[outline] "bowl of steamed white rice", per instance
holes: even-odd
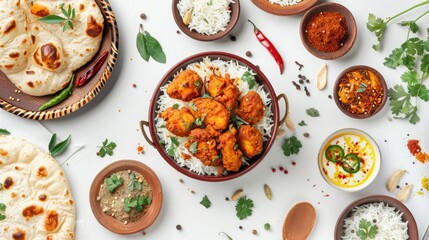
[[[240,5],[239,0],[173,0],[172,3],[173,16],[177,25],[185,34],[194,39],[202,41],[211,41],[219,39],[230,33],[238,21],[240,14]]]
[[[317,0],[251,0],[254,4],[262,10],[275,15],[285,16],[298,14],[303,12],[307,10],[317,3],[319,1]]]
[[[419,240],[417,224],[412,214],[404,204],[394,198],[383,195],[373,195],[354,201],[345,208],[339,217],[336,224],[334,235],[334,240],[356,240],[365,239],[388,240]]]
[[[274,141],[279,124],[283,124],[286,116],[279,117],[279,105],[286,107],[283,113],[287,113],[288,103],[287,97],[283,94],[277,95],[266,76],[255,65],[240,57],[226,52],[203,52],[184,59],[170,69],[163,77],[152,95],[148,116],[149,121],[141,121],[142,132],[147,142],[158,150],[167,163],[180,172],[195,179],[212,182],[229,180],[244,175],[260,163],[269,151]],[[261,105],[260,118],[256,121],[252,122],[240,115],[241,103],[248,104],[245,100],[250,95],[256,96]],[[198,94],[185,100],[172,96],[170,91],[172,86],[186,90],[198,85]],[[230,84],[225,95],[210,96],[212,87],[222,78],[228,79]],[[198,82],[184,82],[174,85],[181,75],[191,72]],[[198,117],[195,112],[204,108],[196,101],[205,101],[212,105],[203,115]],[[218,128],[215,112],[222,112],[228,118],[222,118],[221,114],[218,119],[223,119],[223,128]],[[227,102],[221,102],[226,96],[232,96],[229,91],[236,88],[235,100]],[[211,134],[210,138],[195,141],[197,132]],[[165,118],[165,112],[176,112],[178,117]],[[246,141],[250,139],[257,140],[257,135],[260,139],[258,143]],[[249,129],[243,140],[240,135]],[[204,161],[202,157],[210,156],[209,161]],[[187,132],[176,132],[175,130],[190,130]],[[146,133],[145,127],[148,127],[150,135]],[[278,104],[282,98],[285,104]],[[254,153],[248,153],[249,146]],[[182,92],[183,95],[189,96],[188,92]],[[215,119],[214,126],[210,119]],[[249,101],[251,105],[254,101]]]

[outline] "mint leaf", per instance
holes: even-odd
[[[206,194],[200,202],[200,204],[204,206],[205,208],[209,208],[211,206],[211,202],[207,196]]]

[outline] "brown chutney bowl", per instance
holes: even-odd
[[[363,119],[371,117],[378,113],[383,108],[387,101],[387,85],[385,80],[383,76],[376,70],[375,69],[368,66],[362,65],[357,65],[355,66],[349,67],[339,74],[334,85],[333,92],[334,99],[336,104],[341,111],[346,115],[352,118],[361,119]],[[347,73],[359,69],[371,71],[377,76],[383,89],[383,96],[382,100],[380,104],[372,113],[368,114],[355,114],[350,112],[346,109],[344,105],[339,99],[338,90],[339,92],[339,84],[341,80]]]
[[[345,229],[343,227],[345,219],[351,216],[352,211],[355,207],[371,203],[378,202],[383,202],[387,204],[391,207],[393,207],[398,211],[402,213],[402,222],[408,222],[408,233],[409,237],[408,240],[419,240],[418,228],[415,220],[412,214],[406,206],[402,203],[396,199],[385,195],[373,195],[371,196],[365,197],[357,200],[349,204],[343,211],[340,215],[337,221],[334,232],[334,240],[342,240],[343,233]]]
[[[230,33],[237,23],[240,15],[240,0],[234,0],[234,2],[230,4],[231,13],[231,17],[229,22],[224,31],[220,31],[215,34],[211,35],[207,35],[201,34],[194,30],[192,30],[186,25],[185,25],[177,7],[177,5],[180,0],[172,0],[172,10],[174,19],[176,23],[180,30],[190,37],[196,40],[203,41],[212,41],[217,40],[225,36]]]
[[[101,225],[112,232],[125,235],[135,233],[143,230],[151,226],[159,215],[162,206],[163,196],[161,183],[154,171],[146,165],[140,162],[132,160],[120,160],[108,165],[97,174],[92,183],[89,194],[91,209],[95,217]],[[123,170],[131,170],[140,173],[146,180],[149,184],[152,190],[152,202],[147,210],[137,221],[126,224],[111,216],[103,212],[97,198],[101,184],[104,184],[104,179],[114,173]]]
[[[301,13],[307,10],[318,2],[318,0],[304,0],[301,2],[294,5],[284,6],[282,6],[278,4],[273,4],[271,3],[267,0],[251,0],[254,4],[262,10],[269,13],[276,15],[283,16],[293,15]]]
[[[230,53],[214,51],[212,52],[204,52],[193,55],[184,59],[172,67],[163,77],[155,89],[151,99],[148,116],[149,120],[140,122],[141,130],[147,142],[151,145],[156,148],[166,162],[175,169],[186,176],[199,180],[211,182],[214,182],[230,180],[241,176],[247,173],[259,164],[267,154],[275,140],[276,133],[279,125],[281,126],[285,121],[288,110],[288,101],[285,94],[281,94],[277,96],[267,77],[262,72],[260,69],[245,59]],[[263,149],[261,153],[248,160],[249,165],[242,165],[238,172],[230,172],[226,175],[217,176],[209,175],[200,175],[191,171],[185,167],[181,167],[174,159],[168,155],[164,145],[160,143],[160,140],[156,133],[155,119],[157,118],[158,100],[162,93],[160,88],[170,82],[178,71],[193,63],[203,61],[201,60],[206,57],[213,59],[220,59],[226,61],[232,60],[238,62],[238,64],[247,67],[256,73],[255,79],[264,89],[271,101],[271,108],[273,115],[273,126],[270,133],[270,138],[266,141],[263,142]],[[285,115],[280,120],[279,111],[279,106],[278,102],[282,98],[285,102]],[[149,127],[150,139],[146,132],[144,126]]]
[[[346,54],[353,46],[356,39],[357,33],[357,28],[355,20],[351,12],[345,7],[337,3],[329,2],[314,6],[304,14],[301,20],[300,27],[300,33],[301,41],[305,48],[313,55],[321,59],[330,60],[339,58]],[[318,50],[311,45],[307,38],[306,33],[306,27],[311,18],[316,14],[318,14],[321,12],[337,12],[341,14],[345,17],[347,23],[348,29],[348,36],[343,46],[338,50],[334,52],[323,52]]]

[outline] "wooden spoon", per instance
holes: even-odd
[[[310,234],[313,228],[315,222],[316,214],[315,209],[310,203],[306,202],[302,202],[295,205],[289,212],[286,217],[285,221],[283,225],[283,240],[306,240]]]

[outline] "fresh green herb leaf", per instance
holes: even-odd
[[[213,0],[209,0],[209,2],[207,2],[207,5],[211,6],[212,4],[213,6]]]
[[[302,149],[302,145],[301,143],[297,138],[296,136],[293,136],[289,138],[286,138],[282,146],[282,149],[285,156],[289,156],[294,154],[298,154],[300,150],[301,147]]]
[[[104,157],[105,157],[107,153],[107,155],[112,156],[113,154],[113,150],[117,147],[116,143],[112,142],[109,143],[108,139],[107,139],[101,144],[103,144],[100,148],[99,152],[99,156],[103,158]]]
[[[130,181],[128,185],[128,189],[131,191],[138,190],[136,191],[140,191],[142,190],[142,186],[138,179],[136,179],[136,177],[134,173],[132,171],[129,175]]]
[[[0,203],[0,221],[2,221],[6,219],[6,205],[4,203]]]
[[[356,92],[359,93],[364,92],[367,88],[368,87],[365,83],[361,82]]]
[[[59,24],[64,23],[63,27],[63,31],[66,31],[68,27],[69,28],[73,30],[74,28],[73,23],[75,16],[75,9],[71,7],[69,3],[67,11],[64,7],[63,3],[59,5],[62,13],[66,18],[56,15],[49,15],[39,19],[38,21],[43,22],[49,24]]]
[[[106,185],[107,183],[107,188],[109,192],[113,193],[119,186],[123,185],[123,179],[119,177],[116,173],[113,173],[109,178],[105,178],[104,181]]]
[[[171,140],[174,146],[177,146],[175,147],[179,146],[179,142],[177,137],[170,137]]]
[[[219,235],[224,234],[228,239],[229,240],[233,240],[233,238],[228,235],[228,234],[224,232],[220,232]]]
[[[205,18],[203,18],[204,22],[207,24],[209,24],[208,20]]]
[[[69,135],[67,139],[57,144],[56,143],[57,139],[57,135],[55,134],[53,134],[50,141],[48,146],[51,156],[54,157],[59,155],[65,151],[69,145],[71,140],[71,135]]]
[[[189,106],[190,106],[192,110],[197,111],[198,111],[198,109],[195,105],[194,102],[190,102]]]
[[[146,34],[144,34],[145,41],[146,43],[147,49],[152,58],[156,61],[160,63],[166,63],[166,56],[160,44],[157,39],[156,39],[149,34],[149,32],[146,32]]]
[[[169,155],[171,157],[175,157],[176,148],[179,146],[179,142],[177,137],[171,136],[170,139],[172,143],[172,144],[168,150],[167,148],[167,155]]]
[[[150,197],[146,196],[142,197],[143,196],[138,196],[137,199],[137,204],[136,211],[138,212],[142,212],[147,205],[151,204],[152,200]]]
[[[256,85],[256,81],[255,77],[250,73],[252,72],[246,71],[242,76],[242,78],[241,78],[243,82],[247,82],[247,83],[249,87],[249,89],[251,89]]]
[[[11,134],[8,130],[4,129],[1,129],[0,127],[0,135],[10,135]]]
[[[197,152],[198,141],[195,142],[190,145],[190,146],[189,150],[191,154],[196,154]]]
[[[141,32],[140,31],[137,35],[136,44],[138,51],[141,57],[147,62],[149,61],[150,57],[150,55],[147,48],[144,36],[145,35]]]
[[[252,215],[254,204],[252,199],[245,197],[247,196],[242,196],[238,201],[235,207],[236,211],[236,216],[241,220],[242,220]]]
[[[235,116],[231,118],[233,122],[237,127],[238,130],[243,124],[247,124],[248,125],[249,123],[237,116]]]
[[[318,110],[314,108],[310,108],[306,110],[306,114],[311,117],[319,117],[320,115]]]
[[[381,43],[384,32],[386,28],[387,23],[382,19],[381,18],[377,18],[374,14],[369,14],[368,19],[367,26],[367,28],[370,32],[374,32],[377,38],[378,43],[373,45],[373,49],[377,50],[377,51],[381,49]]]
[[[212,97],[208,94],[206,92],[202,97],[203,99],[210,98]]]
[[[306,126],[307,125],[303,119],[302,121],[297,124],[300,126]]]
[[[234,151],[236,151],[239,147],[238,143],[237,145],[236,143],[234,146]]]
[[[200,202],[200,204],[204,206],[205,208],[209,208],[211,206],[211,202],[207,196],[206,194]]]
[[[419,30],[419,28],[417,24],[416,25],[416,21],[403,21],[399,23],[401,24],[399,25],[404,26],[408,26],[410,31],[414,33],[417,33]]]
[[[0,183],[0,191],[3,190],[3,185],[4,184]]]
[[[271,227],[269,223],[265,223],[264,225],[264,229],[267,231],[268,231],[272,228]]]
[[[128,197],[124,199],[124,211],[128,213],[130,213],[133,208],[136,208],[138,203],[137,202],[137,198],[130,198]]]
[[[201,86],[201,82],[198,80],[197,79],[194,83],[194,86],[198,88]]]
[[[361,219],[359,223],[359,229],[356,233],[357,236],[362,240],[370,239],[374,239],[378,233],[378,228],[375,224],[373,225],[372,226],[371,222],[365,219]]]
[[[171,107],[173,107],[173,109],[178,109],[179,108],[179,104],[175,103],[177,104],[175,104]]]
[[[49,15],[39,19],[40,22],[42,22],[50,24],[59,24],[64,22],[68,19],[55,15]]]
[[[195,121],[196,122],[194,122],[196,126],[201,126],[202,125],[207,114],[206,113],[203,117],[202,115],[202,118],[198,117]]]

